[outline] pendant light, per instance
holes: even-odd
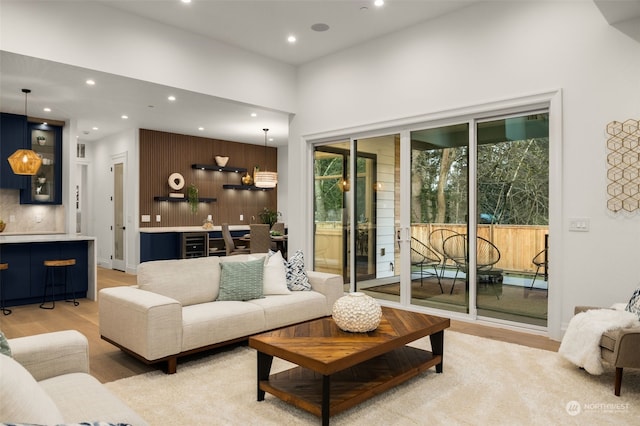
[[[12,154],[12,155],[8,157],[8,161],[14,174],[21,175],[36,175],[42,163],[42,159],[37,153],[30,149],[19,149]],[[27,95],[32,91],[29,89],[22,89],[22,91],[25,95],[25,118],[27,115]],[[27,140],[27,129],[25,125],[25,132],[23,135],[23,141]]]
[[[276,172],[270,172],[266,170],[266,163],[265,166],[265,171],[256,171],[254,178],[254,185],[258,188],[275,188],[277,184],[278,177]],[[269,129],[265,128],[263,130],[265,133],[265,155],[264,157],[266,162],[267,146],[267,133]]]

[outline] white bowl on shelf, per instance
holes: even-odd
[[[229,157],[225,156],[215,156],[214,158],[217,165],[221,167],[225,167],[229,159]]]

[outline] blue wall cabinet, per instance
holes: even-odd
[[[9,189],[23,189],[27,187],[29,177],[14,174],[7,160],[7,158],[19,149],[27,148],[27,120],[26,116],[4,113],[0,113],[0,188]]]
[[[38,173],[34,176],[28,177],[27,185],[21,192],[20,204],[62,204],[62,126],[47,125],[40,123],[28,123],[29,147],[42,157],[42,164]]]

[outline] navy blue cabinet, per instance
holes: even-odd
[[[62,127],[40,123],[30,122],[28,125],[28,132],[29,138],[28,142],[29,148],[36,152],[42,159],[42,164],[38,173],[34,176],[27,177],[27,184],[20,193],[20,204],[62,204]]]
[[[180,233],[174,232],[166,232],[161,233],[140,233],[140,262],[159,260],[177,259],[180,258]]]
[[[88,287],[89,266],[88,261],[88,241],[62,241],[60,242],[17,243],[0,245],[0,259],[2,263],[9,263],[9,268],[2,272],[3,287],[6,305],[13,306],[38,303],[42,302],[46,269],[43,263],[47,260],[76,258],[76,265],[69,267],[68,272],[77,298],[86,298]],[[64,278],[63,268],[54,268],[56,283],[62,283]],[[65,295],[60,287],[56,296],[56,300],[64,300],[71,297],[71,288]]]
[[[0,188],[11,189],[23,189],[27,187],[29,177],[14,174],[7,160],[7,158],[17,150],[27,148],[27,120],[26,116],[4,113],[0,113],[0,159],[2,162],[0,165]]]

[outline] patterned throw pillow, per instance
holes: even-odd
[[[305,270],[303,252],[299,249],[294,255],[290,257],[288,261],[284,261],[286,269],[286,277],[289,290],[296,291],[307,291],[311,290],[311,284],[310,284]]]
[[[243,301],[263,298],[263,286],[264,258],[243,262],[220,262],[221,273],[219,294],[217,300],[222,301]]]
[[[11,350],[9,346],[8,342],[4,334],[0,331],[0,354],[6,355],[10,357],[12,356]]]
[[[636,314],[639,318],[640,320],[640,288],[639,288],[634,291],[634,292],[625,309],[627,311]]]

